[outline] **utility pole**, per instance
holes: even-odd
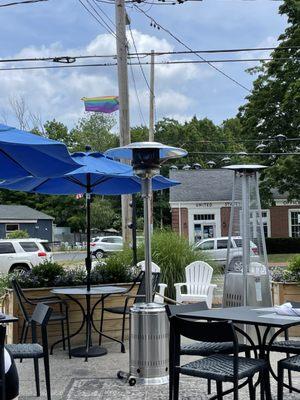
[[[151,60],[150,79],[150,103],[149,122],[149,142],[154,141],[154,97],[155,99],[154,92],[154,50],[151,50]]]
[[[128,48],[126,37],[126,24],[129,22],[126,13],[125,4],[125,0],[115,0],[116,37],[117,61],[118,76],[119,96],[119,118],[120,140],[120,146],[128,145],[131,141],[130,134],[129,109],[128,78],[127,60]],[[122,195],[121,199],[122,207],[122,233],[123,239],[127,244],[130,240],[131,234],[128,224],[131,222],[131,211],[130,206],[131,196],[127,195]]]

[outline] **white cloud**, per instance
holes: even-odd
[[[85,96],[113,95],[118,93],[117,76],[117,67],[90,67],[86,68],[52,69],[28,71],[0,71],[0,84],[1,88],[0,105],[0,111],[8,109],[9,99],[23,97],[30,111],[40,115],[43,120],[55,118],[72,127],[83,113],[83,105],[80,99]],[[167,115],[176,115],[178,119],[185,118],[184,112],[193,104],[190,97],[186,95],[188,82],[197,82],[211,77],[214,73],[208,66],[198,66],[190,64],[179,65],[155,65],[155,88],[157,113],[161,117]],[[3,58],[50,57],[58,55],[78,55],[82,54],[95,55],[107,55],[115,53],[115,42],[111,35],[103,34],[97,36],[83,47],[77,48],[64,48],[61,43],[55,42],[48,46],[39,47],[32,45],[25,47],[15,54],[3,56]],[[173,45],[166,40],[133,30],[136,45],[139,52],[147,52],[151,50],[168,52],[173,50]],[[148,121],[149,97],[149,90],[141,73],[139,66],[132,66],[142,111]],[[130,69],[129,70],[131,118],[132,124],[140,123],[137,96],[135,92]],[[89,59],[80,62],[88,63],[116,62],[115,60],[101,58],[96,61]],[[169,55],[157,57],[158,60],[169,60],[174,59]],[[144,73],[149,82],[149,66],[144,66]],[[11,117],[7,123],[15,123]],[[1,65],[11,67],[11,64]],[[129,43],[132,38],[128,35]],[[42,62],[38,65],[46,65]]]

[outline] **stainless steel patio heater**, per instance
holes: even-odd
[[[112,157],[125,160],[131,160],[136,175],[140,177],[142,181],[142,193],[144,208],[145,263],[145,281],[146,303],[136,303],[130,310],[130,369],[129,373],[118,372],[118,377],[127,379],[130,385],[137,383],[148,385],[153,385],[162,384],[168,382],[168,374],[169,352],[168,344],[169,340],[169,325],[166,314],[164,305],[152,302],[152,272],[151,241],[151,229],[152,211],[151,206],[152,180],[153,176],[159,174],[161,162],[166,160],[185,156],[187,153],[185,150],[168,146],[155,142],[137,142],[125,146],[109,150],[105,153]]]
[[[269,307],[272,305],[268,263],[265,242],[265,230],[268,226],[264,222],[261,207],[259,188],[259,171],[265,168],[263,165],[233,165],[224,167],[234,171],[234,175],[229,227],[227,253],[227,262],[224,281],[223,306],[226,307],[249,306],[260,306]]]

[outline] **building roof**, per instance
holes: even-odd
[[[185,202],[192,201],[196,202],[207,201],[231,201],[232,197],[233,181],[234,171],[225,169],[202,169],[198,170],[170,170],[170,178],[180,182],[181,184],[170,188],[170,202]],[[277,199],[287,198],[287,195],[280,195],[277,190],[273,190],[273,197]]]
[[[18,221],[27,220],[49,219],[53,220],[54,218],[44,213],[31,208],[27,206],[19,205],[0,205],[0,220],[14,220]]]

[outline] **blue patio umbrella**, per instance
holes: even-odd
[[[90,290],[90,277],[91,265],[90,242],[91,227],[90,224],[90,214],[91,194],[108,195],[115,195],[136,193],[141,191],[141,179],[134,174],[131,166],[115,161],[108,157],[98,152],[78,152],[72,154],[72,160],[81,166],[73,171],[59,177],[47,178],[43,178],[27,177],[15,180],[7,180],[0,184],[0,188],[5,189],[29,192],[33,193],[63,195],[72,194],[86,193],[86,210],[87,232],[87,254],[86,258],[87,280],[87,289]],[[160,176],[153,177],[153,190],[162,190],[178,184],[179,183]]]
[[[14,179],[24,177],[30,175],[41,177],[48,176],[58,176],[73,170],[76,168],[77,164],[71,157],[66,146],[62,143],[18,129],[6,125],[0,124],[0,179]]]

